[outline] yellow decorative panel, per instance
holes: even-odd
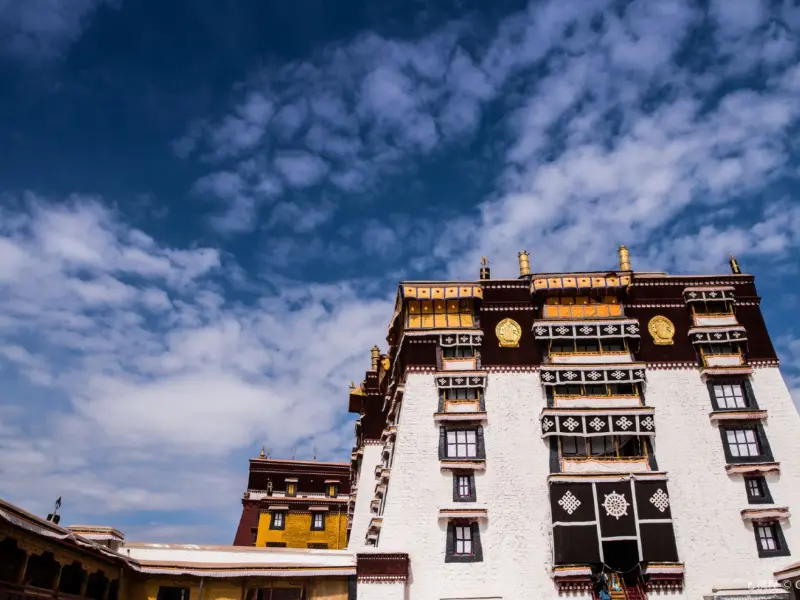
[[[348,581],[345,579],[318,579],[308,585],[308,596],[309,600],[348,600]]]
[[[618,304],[545,304],[543,307],[543,318],[562,319],[586,319],[620,317],[623,316],[622,306]]]
[[[407,325],[408,329],[431,328],[472,327],[474,322],[473,311],[473,300],[469,298],[463,299],[435,300],[409,300],[407,308]]]
[[[259,518],[256,546],[266,546],[268,542],[285,542],[287,548],[307,548],[309,543],[327,543],[329,549],[340,549],[346,547],[346,513],[325,512],[325,531],[311,531],[311,524],[312,514],[308,512],[287,512],[285,530],[270,530],[270,513],[260,513]]]

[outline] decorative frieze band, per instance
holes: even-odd
[[[557,385],[602,384],[606,383],[615,384],[645,382],[645,369],[642,363],[629,364],[631,365],[575,366],[566,365],[562,366],[548,365],[542,365],[540,377],[543,385],[547,386]]]
[[[541,418],[542,437],[557,436],[588,437],[614,435],[655,435],[655,425],[652,408],[634,413],[621,411],[616,411],[612,414],[569,414],[569,411],[553,411],[549,414],[544,414]]]
[[[537,307],[533,305],[523,304],[505,304],[497,305],[499,304],[487,305],[481,305],[481,311],[532,311],[537,310]]]
[[[483,372],[470,372],[466,373],[460,373],[456,375],[449,375],[442,373],[438,373],[436,377],[436,384],[439,389],[458,388],[483,388],[486,384],[486,374]]]
[[[688,334],[693,344],[723,344],[747,341],[747,336],[745,328],[741,326],[730,326],[728,327],[706,328],[694,328],[689,330]]]
[[[709,301],[734,301],[734,287],[720,287],[704,286],[702,287],[688,287],[683,290],[684,297],[687,303]]]
[[[565,322],[554,322],[538,320],[534,322],[532,330],[536,339],[601,339],[630,337],[639,338],[640,327],[636,318],[616,321]]]
[[[439,344],[443,347],[468,346],[481,346],[483,339],[483,331],[476,331],[478,332],[444,334],[439,336]]]

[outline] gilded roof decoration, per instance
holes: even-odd
[[[418,299],[445,299],[468,298],[483,298],[483,288],[479,285],[442,285],[401,285],[400,292],[403,299],[413,298]]]
[[[575,276],[540,277],[532,279],[531,288],[532,293],[548,290],[581,290],[615,288],[624,288],[631,284],[632,279],[630,275],[614,276],[606,276],[579,275]]]

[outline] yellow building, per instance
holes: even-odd
[[[270,459],[263,455],[250,461],[250,471],[247,489],[243,496],[243,510],[233,545],[283,548],[312,549],[338,549],[347,547],[347,511],[350,494],[350,463]]]

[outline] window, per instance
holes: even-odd
[[[598,340],[591,339],[580,339],[576,341],[576,351],[579,353],[600,353],[600,344]]]
[[[575,351],[574,344],[574,340],[552,340],[550,344],[550,354],[561,353],[572,353]]]
[[[483,561],[479,527],[477,522],[470,522],[456,521],[448,524],[447,533],[447,541],[445,557],[445,562],[479,562]]]
[[[190,596],[190,592],[189,588],[172,586],[159,586],[157,594],[157,600],[189,600]]]
[[[442,354],[443,358],[471,358],[475,356],[475,349],[471,346],[455,346],[451,347],[442,347]]]
[[[741,354],[739,343],[721,343],[719,344],[709,344],[701,345],[702,353],[706,355],[736,355]]]
[[[620,339],[607,339],[601,341],[602,352],[622,352],[626,351],[626,349],[624,341]]]
[[[333,483],[328,485],[328,496],[331,497],[337,497],[339,492],[339,484]]]
[[[553,392],[555,397],[565,397],[588,396],[594,397],[601,396],[631,396],[639,394],[637,384],[625,383],[619,384],[615,383],[607,384],[592,384],[578,385],[574,384],[553,386]]]
[[[723,385],[713,385],[713,392],[717,407],[723,409],[743,408],[747,407],[746,399],[743,390],[742,384],[725,384]]]
[[[313,512],[312,515],[311,530],[316,531],[321,531],[325,529],[325,516],[323,512]]]
[[[297,492],[297,483],[295,482],[287,482],[286,485],[286,495],[292,497],[296,496]]]
[[[729,450],[733,457],[753,457],[758,456],[760,452],[756,438],[756,433],[754,429],[729,429],[725,431]]]
[[[287,546],[286,542],[266,542],[266,547],[284,548]]]
[[[251,541],[254,546],[256,545],[258,528],[251,528]]]
[[[704,315],[713,315],[732,314],[733,312],[731,303],[728,301],[705,301],[703,302],[697,302],[691,303],[692,309],[695,314]]]
[[[444,391],[446,400],[475,400],[479,399],[479,394],[480,390],[477,388],[451,388]]]
[[[454,478],[453,501],[456,502],[475,502],[476,500],[475,480],[473,475],[469,473],[455,473],[453,477]]]
[[[468,428],[448,429],[444,427],[440,427],[439,449],[439,456],[440,460],[456,459],[481,460],[485,459],[485,451],[482,426]]]
[[[772,453],[761,424],[745,421],[736,424],[731,423],[726,427],[720,427],[721,436],[727,463],[746,463],[769,462],[773,460]]]
[[[447,431],[447,456],[453,458],[477,458],[477,447],[476,432],[472,430]]]
[[[310,549],[328,549],[328,544],[326,543],[308,543],[307,546]]]
[[[578,437],[560,437],[562,456],[587,456],[586,443],[586,438]]]
[[[637,436],[599,436],[586,438],[561,436],[560,440],[562,457],[608,457],[613,458],[642,457],[647,455],[645,448],[644,438]]]
[[[789,556],[790,552],[787,545],[779,523],[775,522],[762,522],[753,524],[759,557]]]
[[[271,515],[270,529],[277,530],[281,530],[285,529],[285,513],[282,511],[274,511]]]
[[[752,477],[744,477],[748,503],[752,504],[759,504],[772,503],[772,499],[766,480],[763,476],[756,476]]]

